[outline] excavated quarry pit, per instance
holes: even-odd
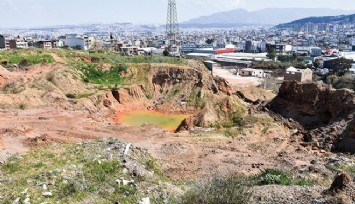
[[[120,123],[132,126],[139,126],[147,124],[149,124],[157,126],[170,132],[174,132],[185,118],[189,117],[191,115],[181,114],[166,114],[159,112],[155,111],[141,110],[140,111],[136,111],[120,113],[116,116],[115,121],[119,122]]]

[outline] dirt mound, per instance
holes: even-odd
[[[355,140],[355,117],[355,93],[346,89],[336,90],[325,84],[319,83],[310,83],[306,84],[294,82],[284,82],[277,97],[267,105],[275,112],[278,113],[287,118],[290,118],[303,126],[305,130],[304,141],[317,147],[331,150],[349,151],[354,152]]]
[[[200,128],[207,128],[212,126],[219,122],[232,120],[231,119],[235,113],[241,116],[246,110],[246,106],[238,97],[234,96],[226,96],[220,100],[212,106],[210,104],[196,114],[184,120],[181,124],[177,129],[176,132],[191,130],[197,127]]]

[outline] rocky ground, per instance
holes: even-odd
[[[184,190],[188,189],[188,185],[176,185],[175,181],[197,181],[214,175],[223,176],[255,176],[267,169],[279,169],[286,172],[291,172],[293,178],[305,178],[315,183],[311,186],[278,185],[254,186],[249,191],[253,193],[248,203],[327,203],[336,200],[351,203],[354,195],[351,188],[334,195],[325,193],[330,186],[337,171],[343,170],[352,175],[355,171],[353,156],[329,151],[304,144],[304,136],[298,126],[288,125],[291,120],[276,116],[268,111],[259,111],[259,105],[273,97],[272,93],[256,88],[231,88],[224,80],[207,77],[196,68],[197,63],[192,62],[184,67],[159,66],[147,69],[148,79],[132,78],[138,84],[130,84],[118,89],[108,89],[89,84],[83,83],[80,78],[60,56],[53,54],[57,62],[49,65],[36,65],[23,70],[8,71],[1,67],[0,85],[2,89],[0,96],[0,161],[3,165],[1,172],[1,198],[9,198],[8,204],[19,198],[21,203],[28,197],[33,203],[50,202],[59,199],[56,188],[51,190],[51,183],[44,183],[49,190],[43,190],[43,183],[39,186],[29,182],[10,194],[5,186],[16,183],[6,179],[7,175],[16,176],[16,172],[20,174],[23,170],[9,173],[6,169],[13,155],[19,155],[20,161],[29,157],[27,152],[33,152],[46,146],[62,149],[68,144],[81,143],[77,146],[71,146],[70,150],[91,148],[90,159],[95,161],[95,157],[105,157],[104,161],[112,161],[111,155],[120,155],[116,160],[122,165],[122,151],[129,142],[139,152],[145,150],[143,157],[156,159],[162,174],[170,178],[168,192],[161,190],[167,186],[151,184],[152,181],[160,183],[164,178],[155,178],[141,185],[161,189],[150,200],[154,203],[167,202],[167,194],[177,192],[183,194]],[[129,109],[153,108],[167,112],[188,112],[203,115],[203,121],[189,123],[183,132],[171,133],[150,125],[139,127],[131,127],[115,123],[114,115]],[[246,122],[240,127],[225,128],[211,125],[211,121],[224,120],[231,110],[236,111],[245,106],[245,112],[242,116]],[[127,203],[134,203],[140,199],[151,195],[139,189],[138,194]],[[113,143],[103,139],[98,142],[86,143],[101,138],[116,138]],[[44,171],[52,171],[53,163],[44,164]],[[87,202],[104,198],[86,196]],[[67,163],[59,168],[66,169],[77,164]],[[211,102],[201,105],[199,98],[205,98]],[[197,90],[192,99],[190,90]],[[146,169],[148,163],[139,164]],[[132,69],[127,75],[138,72]],[[33,176],[45,173],[36,171]],[[117,180],[117,176],[111,178],[110,182]],[[47,192],[51,192],[53,196],[43,195]],[[82,169],[76,169],[79,173],[83,175]],[[194,104],[185,104],[189,99]],[[76,97],[67,97],[72,93]],[[120,147],[111,149],[116,144]],[[57,173],[62,177],[67,174]],[[200,123],[202,127],[194,127]]]

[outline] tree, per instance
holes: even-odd
[[[213,39],[208,39],[204,42],[207,44],[213,44],[215,40]]]
[[[299,56],[299,54],[295,52],[292,54],[292,57],[293,61],[296,61]]]
[[[293,61],[292,57],[291,57],[287,55],[280,55],[276,58],[281,62],[292,62]]]
[[[313,66],[317,69],[318,68],[320,68],[321,64],[320,60],[318,59],[317,59],[313,62]]]
[[[170,54],[168,50],[164,50],[163,53],[164,56],[169,56]]]
[[[338,75],[344,75],[346,71],[352,67],[352,60],[351,60],[344,58],[337,58],[339,59],[332,60],[330,63],[330,67],[333,71],[335,73]]]
[[[277,54],[276,53],[275,49],[271,47],[270,48],[269,46],[268,51],[267,57],[270,59],[274,60],[275,59]]]

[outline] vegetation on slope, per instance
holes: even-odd
[[[354,77],[350,74],[346,74],[343,76],[331,75],[327,77],[326,81],[327,83],[332,85],[334,88],[339,89],[345,88],[350,89],[355,91],[355,82]]]
[[[98,69],[98,64],[92,63],[78,62],[73,65],[82,73],[83,81],[87,83],[99,84],[110,85],[114,85],[122,83],[124,79],[125,78],[121,77],[120,73],[125,72],[126,72],[126,67],[123,65],[114,66],[107,70]]]
[[[69,49],[65,50],[63,49],[57,51],[58,55],[70,61],[88,61],[98,63],[121,64],[138,64],[147,63],[170,64],[181,65],[185,64],[185,60],[173,57],[155,56],[156,55],[148,56],[123,56],[117,52],[107,52],[103,51],[91,52],[82,52]]]
[[[29,66],[37,64],[40,64],[53,63],[54,61],[53,57],[46,51],[40,50],[15,50],[11,51],[0,51],[0,60],[1,64],[5,66],[10,65]]]
[[[311,186],[315,185],[315,182],[304,178],[300,178],[298,179],[293,177],[292,174],[275,169],[267,169],[258,175],[247,177],[240,176],[226,177],[215,176],[209,179],[200,182],[196,184],[185,193],[178,202],[183,204],[196,203],[207,204],[212,203],[241,204],[248,203],[251,196],[250,190],[253,186],[274,185],[293,186],[291,185],[302,186]]]
[[[24,156],[10,158],[5,164],[0,167],[1,171],[0,178],[2,182],[0,186],[0,200],[4,203],[12,203],[17,200],[22,203],[27,199],[34,203],[40,203],[44,202],[51,203],[58,201],[65,203],[137,203],[141,198],[149,197],[152,203],[161,203],[164,198],[167,189],[164,177],[160,176],[161,175],[155,160],[145,153],[132,147],[128,155],[124,156],[124,151],[127,145],[114,139],[107,139],[94,142],[86,142],[78,145],[68,144],[59,144],[32,151]]]
[[[124,154],[127,145],[115,139],[105,139],[96,141],[77,144],[57,144],[31,151],[25,155],[11,158],[4,164],[0,166],[0,178],[2,182],[0,186],[0,199],[4,204],[16,201],[22,204],[26,200],[32,203],[53,203],[59,201],[63,203],[136,203],[143,198],[149,197],[151,203],[160,203],[169,200],[173,203],[246,203],[250,197],[249,188],[260,185],[290,185],[311,186],[316,184],[309,180],[295,177],[288,173],[272,169],[266,170],[259,175],[248,177],[213,177],[198,183],[182,183],[178,186],[163,176],[160,166],[155,160],[143,151],[135,148],[130,148],[127,155]],[[181,190],[182,186],[188,189],[185,193]]]

